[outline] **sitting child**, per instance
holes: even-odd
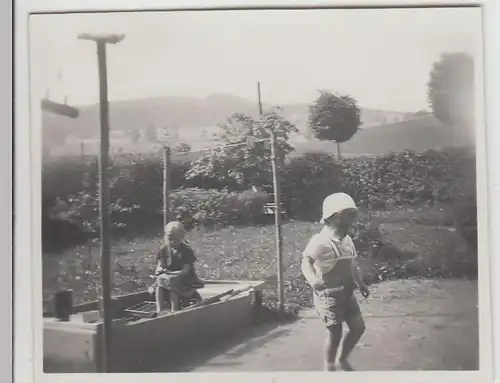
[[[178,310],[183,303],[193,301],[200,301],[201,297],[196,289],[203,287],[203,284],[198,278],[195,273],[194,264],[196,260],[193,250],[184,242],[185,236],[185,229],[181,222],[174,221],[166,225],[165,232],[164,244],[160,249],[157,255],[157,267],[155,272],[156,278],[155,286],[157,313],[163,312],[165,301],[170,301],[173,305],[175,310]]]

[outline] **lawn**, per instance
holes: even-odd
[[[253,227],[229,227],[217,230],[200,229],[190,232],[187,238],[197,257],[196,269],[200,277],[206,279],[232,279],[265,280],[264,299],[272,305],[276,300],[276,267],[275,230],[273,225]],[[397,265],[408,261],[424,263],[431,268],[447,268],[446,263],[458,258],[466,258],[467,249],[462,238],[447,226],[447,207],[435,206],[374,212],[368,217],[367,212],[361,212],[360,221],[364,223],[367,230],[376,230],[384,244],[381,254],[390,262]],[[60,254],[43,254],[43,284],[44,306],[48,305],[54,292],[61,288],[73,289],[75,303],[98,299],[100,280],[98,246],[93,249],[90,264],[87,247],[77,247]],[[155,266],[155,252],[161,244],[161,236],[147,238],[138,238],[113,242],[112,249],[113,291],[117,295],[146,289],[151,283],[150,275]],[[320,224],[296,221],[287,221],[282,226],[286,304],[294,308],[311,306],[310,293],[300,271],[301,253],[312,234],[320,230]],[[360,244],[361,265],[363,272],[367,275],[380,266],[380,253],[376,260],[370,245]],[[378,273],[372,281],[381,280]]]

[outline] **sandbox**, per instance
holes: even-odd
[[[252,323],[252,315],[254,311],[255,295],[264,282],[260,281],[206,281],[204,287],[199,290],[204,301],[231,289],[239,294],[229,295],[219,301],[198,307],[190,307],[154,318],[132,316],[125,310],[151,300],[150,294],[146,291],[121,296],[113,297],[113,314],[111,360],[111,372],[122,372],[146,371],[158,364],[172,362],[177,358],[187,355],[184,351],[194,352],[201,343],[215,342],[240,330]],[[99,316],[89,323],[89,317],[96,315],[99,308],[99,301],[94,301],[74,307],[69,321],[61,321],[53,317],[45,317],[43,338],[44,360],[44,373],[69,373],[102,372],[101,338],[102,334],[102,321]]]

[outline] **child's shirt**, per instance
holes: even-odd
[[[161,247],[157,255],[157,259],[162,268],[168,271],[179,271],[183,269],[184,265],[188,264],[190,265],[195,264],[196,258],[192,249],[186,244],[183,243],[176,249],[164,245]]]
[[[324,281],[326,288],[335,288],[346,287],[351,288],[355,285],[352,266],[354,260],[357,256],[356,250],[353,242],[350,236],[348,235],[341,239],[335,236],[328,227],[324,227],[320,232],[312,237],[303,253],[304,257],[309,258],[313,260],[313,266],[318,276]]]

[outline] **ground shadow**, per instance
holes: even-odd
[[[175,373],[192,371],[198,366],[206,364],[209,360],[225,352],[229,359],[236,359],[242,355],[262,346],[268,342],[285,335],[287,331],[282,329],[276,330],[281,323],[276,321],[247,327],[238,332],[216,342],[211,342],[208,340],[199,340],[196,345],[183,350],[181,348],[175,358],[171,357],[166,360],[157,359],[153,366],[151,363],[137,372],[147,372],[162,373],[170,372]],[[232,363],[227,362],[228,366]]]

